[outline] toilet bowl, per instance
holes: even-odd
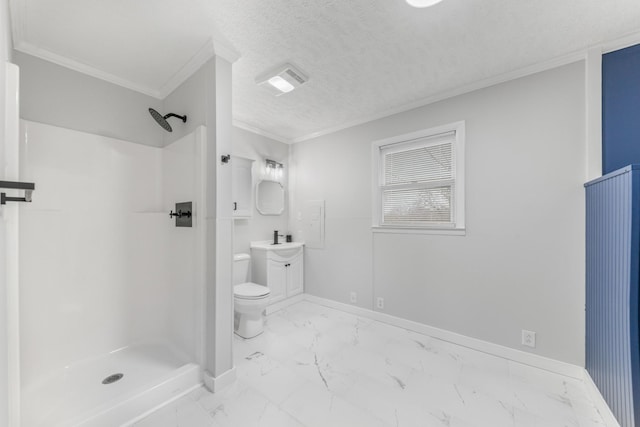
[[[264,324],[264,312],[269,301],[270,295],[270,290],[265,286],[249,282],[234,286],[234,330],[236,334],[244,338],[252,338],[262,333]]]
[[[264,312],[269,301],[270,297],[270,291],[268,287],[246,281],[248,280],[250,257],[248,254],[236,254],[234,257],[233,276],[234,280],[234,332],[242,338],[252,338],[262,333],[264,326]]]

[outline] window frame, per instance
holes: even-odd
[[[466,231],[465,224],[465,120],[421,130],[414,132],[395,136],[372,142],[372,231],[384,233],[464,235]],[[382,224],[382,193],[384,188],[383,150],[397,145],[397,151],[408,150],[422,139],[435,137],[452,132],[455,134],[453,145],[454,171],[453,222],[418,225]]]

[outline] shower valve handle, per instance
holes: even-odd
[[[192,215],[191,211],[182,212],[182,210],[180,210],[176,213],[174,213],[171,209],[169,216],[171,218],[175,216],[178,218],[185,216],[189,219]]]

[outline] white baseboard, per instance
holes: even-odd
[[[621,427],[596,385],[592,378],[585,368],[583,381],[587,389],[587,393],[594,403],[598,411],[602,417],[607,427]]]
[[[213,393],[215,393],[232,384],[235,382],[237,376],[236,373],[236,367],[234,367],[225,372],[217,377],[212,376],[207,370],[203,374],[203,378],[204,384],[207,389]]]
[[[305,300],[339,310],[399,327],[436,338],[486,353],[570,377],[583,380],[585,371],[583,367],[514,349],[452,332],[420,323],[359,307],[307,294],[303,294]]]
[[[269,315],[294,304],[304,300],[305,298],[305,294],[300,294],[294,296],[278,302],[270,305],[266,309],[266,315]]]

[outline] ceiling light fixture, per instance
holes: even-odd
[[[263,86],[270,90],[274,95],[278,96],[292,91],[309,80],[299,69],[288,63],[275,68],[270,71],[259,76],[255,80],[256,84]]]
[[[407,3],[412,6],[418,8],[424,8],[432,6],[442,1],[443,0],[406,0]]]
[[[279,182],[282,177],[283,173],[283,164],[273,160],[269,159],[265,159],[265,170],[264,175],[267,180],[271,180]]]
[[[284,93],[287,93],[295,89],[295,87],[287,81],[280,76],[275,76],[271,78],[267,81],[267,82],[277,89]]]

